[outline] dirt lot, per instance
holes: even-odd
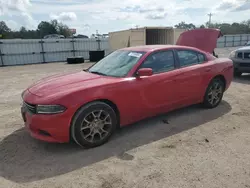
[[[207,110],[194,106],[186,108],[151,119],[143,121],[129,127],[119,130],[109,143],[95,149],[83,150],[72,144],[48,144],[32,139],[24,129],[20,114],[20,95],[23,90],[34,81],[46,76],[61,72],[80,70],[89,64],[75,65],[69,65],[62,63],[46,64],[0,68],[0,173],[0,187],[7,188],[26,187],[43,188],[82,188],[86,187],[97,188],[146,188],[154,188],[158,187],[167,188],[199,188],[203,187],[212,188],[250,188],[250,75],[245,75],[241,78],[235,79],[230,88],[225,94],[222,104],[215,109]],[[216,49],[220,56],[227,56],[232,49]]]

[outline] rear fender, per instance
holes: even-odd
[[[233,64],[232,60],[231,60],[227,58],[218,58],[214,60],[214,71],[211,78],[210,79],[208,83],[210,83],[215,77],[222,76],[225,80],[225,92],[228,89],[233,79]]]

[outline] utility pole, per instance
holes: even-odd
[[[100,39],[99,38],[99,34],[97,29],[96,31],[96,38]]]
[[[208,27],[210,28],[211,24],[211,18],[213,14],[211,13],[208,14],[209,18],[209,23]]]

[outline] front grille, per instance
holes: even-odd
[[[237,55],[237,57],[242,59],[243,55],[242,51],[241,53],[240,51]]]
[[[250,59],[250,52],[244,52],[244,59]]]
[[[250,67],[250,63],[240,63],[239,66],[244,67]]]
[[[23,102],[23,104],[24,108],[25,108],[30,112],[34,114],[36,113],[36,105],[30,104],[26,102]]]

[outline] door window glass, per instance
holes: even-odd
[[[196,64],[200,63],[199,62],[198,55],[197,57],[197,52],[189,50],[177,50],[177,52],[179,59],[180,65],[181,67],[190,66]]]
[[[169,50],[167,51],[163,51],[151,54],[152,55],[149,55],[140,67],[141,68],[150,68],[152,69],[154,74],[158,73],[165,72],[172,70],[175,68],[175,63],[173,51]]]

